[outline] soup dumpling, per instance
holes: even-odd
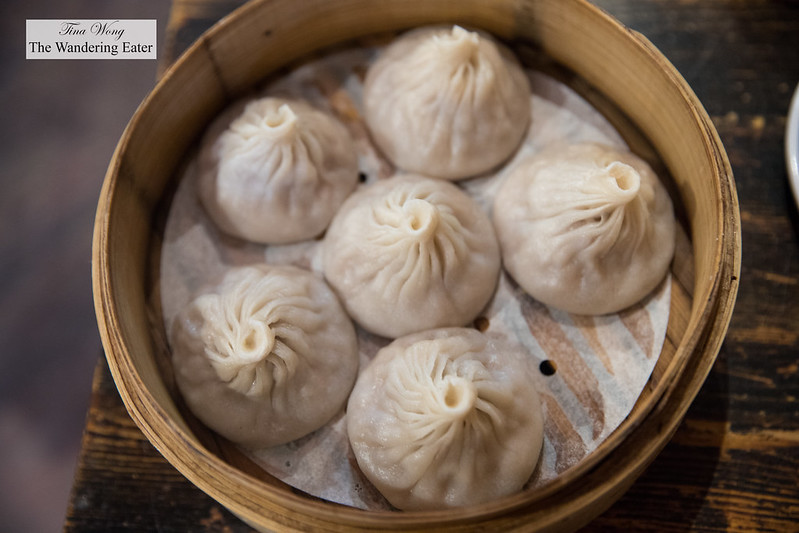
[[[643,160],[630,152],[592,143],[549,148],[523,161],[512,171],[495,196],[493,218],[502,251],[503,263],[515,281],[530,295],[543,303],[577,314],[601,314],[617,312],[641,300],[657,286],[667,273],[675,249],[675,221],[671,199],[651,167]]]
[[[456,26],[451,28],[425,28],[407,33],[390,44],[367,72],[364,87],[365,118],[376,143],[389,159],[402,170],[455,181],[491,170],[507,160],[520,144],[530,121],[530,86],[525,74],[515,57],[505,48],[484,33],[471,32]]]
[[[218,287],[196,298],[177,316],[172,337],[173,364],[177,385],[190,410],[206,425],[231,441],[252,448],[266,447],[292,441],[322,426],[342,408],[354,383],[358,368],[358,346],[353,324],[324,280],[308,271],[296,267],[263,265],[234,268],[227,273]]]
[[[324,231],[337,209],[358,184],[358,162],[354,145],[345,126],[332,116],[303,101],[268,97],[250,101],[221,133],[217,134],[218,126],[209,130],[200,153],[199,195],[204,207],[218,227],[226,233],[245,240],[265,244],[280,244],[313,238]]]
[[[401,175],[365,186],[350,197],[333,220],[323,242],[322,262],[325,277],[340,297],[351,317],[365,329],[386,337],[396,337],[421,330],[449,326],[462,326],[474,319],[488,302],[496,287],[500,269],[499,247],[489,218],[474,200],[452,183],[413,175]]]
[[[347,413],[348,436],[360,469],[393,506],[403,510],[430,510],[484,503],[519,491],[532,475],[541,452],[543,440],[543,416],[539,397],[532,383],[532,368],[527,354],[520,349],[474,329],[445,328],[422,332],[397,339],[379,352],[359,377],[348,402]]]

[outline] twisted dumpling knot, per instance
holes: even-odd
[[[458,376],[446,376],[440,383],[441,404],[446,412],[456,420],[460,420],[464,418],[471,412],[475,405],[477,398],[477,390],[472,382]]]
[[[432,45],[437,47],[437,51],[444,57],[443,65],[451,65],[453,72],[465,66],[469,65],[473,66],[478,59],[480,43],[480,36],[475,32],[470,32],[459,26],[454,26],[450,32],[438,35],[434,35],[431,41]]]
[[[420,240],[425,242],[434,237],[438,229],[441,218],[438,208],[432,203],[426,200],[417,198],[414,198],[402,205],[404,226],[406,231]]]

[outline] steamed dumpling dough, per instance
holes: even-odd
[[[333,117],[302,101],[269,97],[251,101],[218,137],[212,129],[205,140],[200,156],[199,192],[201,200],[212,219],[226,233],[247,240],[264,244],[292,242],[312,238],[324,231],[341,203],[356,187],[358,180],[357,154],[347,129]]]
[[[532,384],[532,369],[525,353],[476,330],[463,328],[445,328],[410,335],[396,340],[380,351],[358,379],[348,402],[347,413],[348,436],[360,469],[393,506],[405,510],[437,509],[478,504],[518,492],[530,477],[538,461],[543,441],[543,419],[539,398]]]
[[[505,161],[521,143],[530,119],[530,89],[528,80],[515,57],[490,37],[455,26],[451,28],[427,28],[406,33],[391,44],[367,72],[364,88],[365,118],[377,145],[401,169],[439,178],[454,180],[477,175],[493,168]]]
[[[506,269],[526,292],[543,303],[577,314],[602,314],[620,311],[644,298],[666,275],[674,252],[675,242],[675,221],[670,197],[654,172],[646,162],[631,153],[596,144],[580,144],[566,147],[552,148],[526,160],[513,170],[495,197],[493,217]]]
[[[228,273],[215,291],[200,296],[188,305],[176,319],[173,338],[173,365],[178,386],[190,410],[206,425],[231,441],[254,449],[292,441],[322,426],[342,408],[354,383],[358,368],[358,350],[354,327],[331,290],[322,279],[305,270],[286,266],[237,267]]]
[[[436,327],[464,325],[476,317],[492,296],[500,271],[499,247],[489,218],[474,201],[452,183],[412,175],[404,175],[377,182],[359,190],[346,201],[332,222],[323,243],[323,266],[325,276],[342,300],[351,317],[367,330],[382,336],[393,337]]]

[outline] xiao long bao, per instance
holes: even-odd
[[[380,351],[358,379],[348,403],[347,412],[348,436],[360,468],[392,505],[403,510],[439,509],[483,503],[520,491],[535,469],[543,444],[543,417],[539,397],[533,385],[531,362],[523,351],[473,329],[445,328],[410,335],[396,340]]]
[[[364,86],[365,118],[376,144],[402,170],[450,180],[456,180],[481,174],[501,164],[514,152],[521,142],[530,120],[530,87],[524,71],[511,52],[484,33],[471,32],[456,26],[452,28],[425,28],[410,32],[394,41],[368,70]]]
[[[358,183],[357,154],[346,127],[332,116],[303,101],[266,97],[249,102],[242,112],[218,136],[215,128],[211,128],[204,141],[200,156],[199,194],[204,207],[216,224],[226,233],[245,240],[266,244],[279,244],[313,238],[324,231],[337,209]]]
[[[490,220],[474,200],[452,183],[413,175],[400,175],[364,187],[348,198],[331,224],[323,242],[322,260],[325,277],[338,294],[351,317],[363,327],[373,333],[391,338],[435,327],[462,326],[474,319],[493,295],[500,271],[499,247]]]
[[[357,340],[353,324],[324,280],[309,272],[295,267],[259,265],[232,269],[215,289],[198,297],[186,307],[176,319],[173,336],[173,364],[177,384],[190,410],[206,425],[231,441],[252,448],[266,447],[292,441],[322,426],[343,407],[355,381],[359,365]]]
[[[521,162],[510,174],[495,197],[493,215],[505,267],[517,283],[530,295],[546,304],[577,314],[601,314],[617,312],[641,300],[654,289],[667,273],[675,248],[675,220],[670,197],[654,172],[646,162],[632,153],[596,144],[587,143],[548,149]]]

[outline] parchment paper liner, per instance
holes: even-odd
[[[532,383],[541,395],[545,420],[544,445],[539,463],[525,490],[542,485],[587,457],[629,414],[653,370],[664,341],[669,315],[671,280],[670,274],[647,298],[621,313],[594,317],[569,314],[544,305],[525,295],[507,274],[503,273],[494,298],[474,325],[525,347],[536,366],[547,361]],[[229,267],[255,263],[292,264],[321,273],[319,239],[283,246],[262,246],[237,240],[219,232],[197,201],[195,160],[193,155],[175,194],[167,220],[161,258],[161,304],[167,333],[177,312],[208,287],[215,284]],[[366,509],[387,509],[391,507],[360,473],[346,437],[346,414],[342,411],[321,429],[286,445],[245,452],[272,475],[301,490],[324,499]],[[380,47],[360,47],[330,54],[312,61],[266,87],[258,96],[267,94],[301,97],[333,113],[346,124],[356,143],[364,186],[394,174],[395,170],[373,146],[360,114],[363,74]],[[604,117],[569,87],[540,72],[530,71],[532,120],[525,142],[512,159],[495,172],[458,183],[490,214],[492,199],[505,175],[522,158],[552,144],[590,141],[627,148],[621,137]],[[361,369],[365,367],[377,351],[390,341],[358,329]],[[243,100],[232,105],[210,127],[209,139],[222,130],[243,108]],[[553,375],[542,373],[555,368]]]

